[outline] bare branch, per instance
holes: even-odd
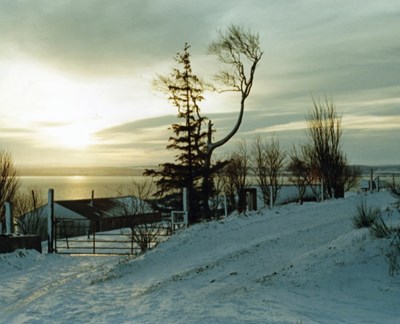
[[[244,112],[245,102],[251,91],[254,79],[254,75],[258,64],[263,54],[260,48],[259,40],[259,36],[239,26],[232,25],[227,28],[226,34],[219,30],[219,38],[210,44],[208,48],[209,53],[217,55],[220,62],[228,65],[228,69],[219,72],[216,76],[217,80],[221,82],[230,89],[241,93],[240,110],[236,124],[231,131],[222,139],[214,143],[211,140],[211,136],[209,136],[208,149],[209,160],[213,151],[226,143],[236,134],[241,124]],[[210,122],[209,133],[211,130],[211,124]]]
[[[11,154],[4,150],[0,150],[0,222],[3,222],[5,210],[3,205],[7,202],[12,202],[15,196],[20,185],[20,181],[17,175],[17,171],[13,164],[13,160]]]

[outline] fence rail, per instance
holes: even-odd
[[[135,255],[146,249],[151,249],[168,236],[172,235],[172,227],[170,221],[166,221],[161,218],[161,214],[155,213],[154,214],[138,215],[122,217],[109,218],[95,221],[85,220],[57,219],[55,229],[55,251],[60,254],[98,254],[112,255],[116,254],[123,255]]]

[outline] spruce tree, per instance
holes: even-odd
[[[158,170],[151,169],[145,171],[145,175],[154,177],[157,188],[156,197],[163,198],[165,204],[170,207],[180,210],[182,208],[181,191],[186,186],[188,194],[189,221],[194,222],[201,217],[202,194],[201,189],[201,180],[203,176],[207,147],[207,132],[202,130],[202,125],[206,122],[207,118],[201,116],[198,104],[204,99],[203,94],[204,86],[200,79],[192,72],[189,50],[190,46],[186,44],[182,52],[176,55],[175,60],[178,64],[180,68],[175,68],[169,76],[160,76],[156,81],[157,88],[169,94],[168,100],[178,109],[177,117],[180,121],[171,125],[171,129],[174,135],[169,138],[168,150],[176,151],[175,162],[160,164]]]

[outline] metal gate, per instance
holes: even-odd
[[[161,219],[161,214],[157,213],[119,217],[113,217],[105,219],[93,221],[93,220],[57,218],[55,226],[55,234],[54,247],[56,253],[65,254],[117,255],[136,255],[148,249],[151,249],[168,236],[172,234],[171,221]]]

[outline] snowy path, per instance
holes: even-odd
[[[9,269],[0,273],[0,294],[1,322],[16,323],[37,321],[43,323],[61,322],[66,323],[84,322],[97,323],[294,323],[338,323],[378,322],[395,323],[399,321],[400,277],[389,277],[386,263],[381,251],[383,241],[371,239],[366,230],[353,230],[350,218],[361,197],[351,197],[343,200],[287,206],[245,216],[233,216],[223,221],[198,224],[172,237],[157,248],[134,260],[124,257],[76,257],[32,254],[19,259],[14,255],[9,265],[0,259],[0,265]],[[395,201],[389,194],[368,195],[369,203],[379,206],[384,210]]]
[[[17,260],[12,260],[8,267],[3,266],[0,276],[0,281],[2,284],[0,291],[0,296],[1,322],[10,323],[13,318],[19,316],[36,303],[45,303],[44,299],[52,298],[53,294],[57,294],[64,289],[68,290],[75,285],[77,281],[97,275],[101,275],[109,270],[115,263],[119,264],[125,259],[113,257],[104,258],[90,257],[75,257],[55,255],[40,255],[32,251],[18,251],[15,256]],[[27,255],[33,257],[29,259],[29,264],[25,263]],[[13,294],[8,293],[12,290]]]

